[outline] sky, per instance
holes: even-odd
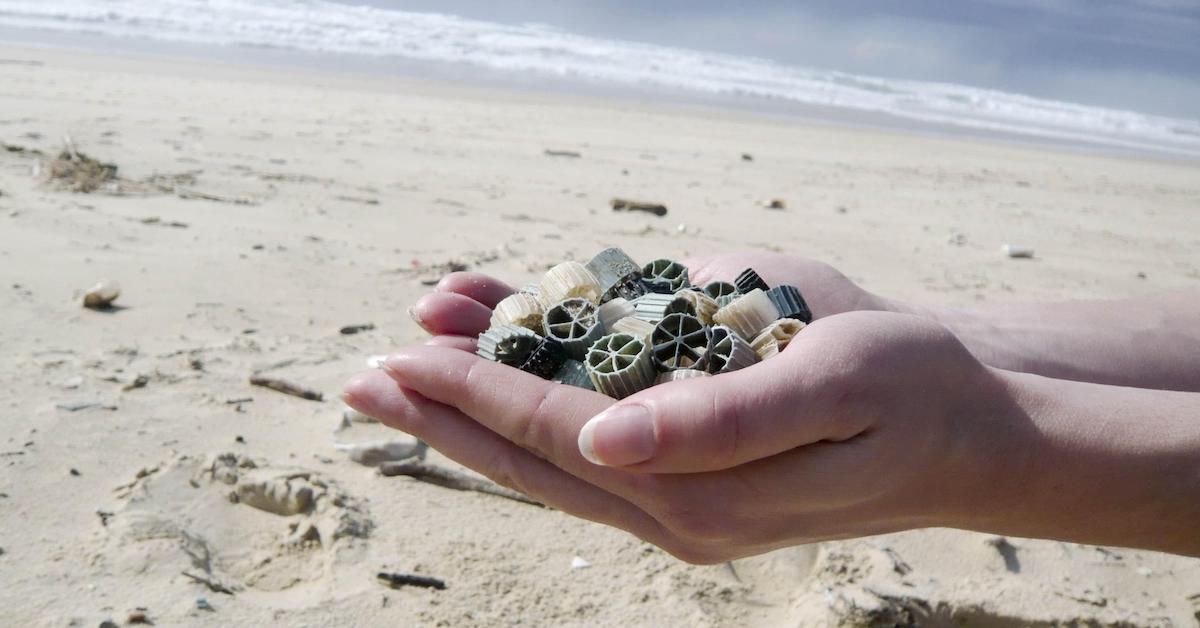
[[[836,0],[732,2],[725,0],[341,0],[348,4],[367,4],[405,10],[438,12],[503,23],[542,23],[580,34],[766,58],[788,64],[894,78],[951,82],[1056,99],[1195,119],[1200,117],[1200,0]]]

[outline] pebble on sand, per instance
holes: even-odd
[[[102,309],[110,306],[119,297],[121,292],[119,283],[113,280],[102,280],[87,291],[84,296],[83,301],[83,306],[92,309]]]

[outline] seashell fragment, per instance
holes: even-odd
[[[703,289],[706,294],[714,299],[729,295],[734,295],[738,294],[738,289],[733,283],[720,281],[716,281],[706,284]]]
[[[696,317],[684,314],[671,314],[658,323],[651,335],[650,342],[656,368],[660,371],[671,371],[681,369],[703,369],[710,336],[710,329]]]
[[[706,293],[698,289],[684,289],[675,293],[675,296],[688,300],[692,305],[695,311],[695,315],[703,324],[708,325],[713,324],[713,316],[719,308],[717,302]]]
[[[760,289],[755,289],[718,310],[713,319],[716,323],[729,327],[744,339],[749,340],[755,337],[771,323],[780,318],[779,313],[771,299]]]
[[[545,312],[542,325],[548,338],[553,338],[559,341],[571,359],[582,360],[593,343],[605,334],[597,316],[597,306],[591,302],[584,299],[575,298],[566,300],[556,304]]]
[[[548,380],[557,372],[568,359],[567,351],[556,338],[545,337],[518,368],[523,371]]]
[[[759,357],[749,343],[728,327],[720,325],[711,329],[710,344],[708,350],[706,370],[710,373],[716,375],[730,372],[751,366],[759,361]]]
[[[538,286],[539,293],[538,298],[545,304],[553,304],[571,298],[582,298],[597,304],[600,302],[601,291],[599,281],[588,269],[578,262],[570,261],[560,264],[550,269],[543,277]]]
[[[779,285],[767,291],[767,295],[778,311],[781,318],[788,318],[795,319],[807,324],[812,322],[813,316],[800,292],[796,287],[788,285]]]
[[[601,292],[601,304],[618,297],[633,301],[647,292],[641,281],[642,277],[641,268],[620,248],[609,248],[597,254],[585,266],[598,280]]]
[[[686,298],[671,294],[650,293],[633,302],[634,310],[633,317],[655,324],[670,314],[677,313],[684,313],[695,316],[697,312],[691,301]]]
[[[335,443],[334,448],[346,454],[350,460],[365,466],[377,466],[385,462],[401,460],[416,457],[423,459],[428,447],[423,441],[419,440],[411,441],[383,441],[349,444]]]
[[[92,309],[103,309],[109,307],[119,296],[121,291],[119,283],[114,280],[102,280],[85,292],[83,299],[83,306]]]
[[[699,378],[707,378],[713,376],[706,371],[694,369],[679,369],[677,370],[664,372],[659,374],[655,381],[655,385],[659,385],[676,381],[681,381]]]
[[[655,324],[630,316],[619,320],[612,325],[611,329],[607,330],[610,333],[617,333],[628,334],[636,337],[648,340],[655,328]]]
[[[765,360],[776,355],[785,349],[793,338],[806,327],[805,323],[799,320],[790,318],[782,318],[772,323],[750,342],[752,346],[761,359]]]
[[[760,289],[764,291],[770,290],[768,284],[751,268],[747,268],[738,276],[734,283],[739,293],[746,294],[755,289]]]
[[[652,385],[656,375],[649,345],[643,340],[628,334],[617,333],[605,336],[598,340],[589,351],[585,364],[596,391],[621,400]]]
[[[660,259],[652,262],[643,267],[642,272],[643,282],[650,293],[672,294],[689,285],[688,269],[677,262],[666,259]]]
[[[551,379],[553,382],[585,389],[590,390],[595,389],[584,363],[576,360],[567,360],[561,368],[555,373]]]
[[[617,297],[599,306],[597,313],[598,320],[606,333],[610,332],[613,325],[619,320],[628,317],[633,316],[635,309],[631,302],[621,297]]]
[[[505,325],[513,325],[526,328],[536,333],[542,331],[543,316],[545,311],[541,301],[535,296],[522,292],[517,292],[502,300],[494,309],[490,322],[490,327],[499,327]]]
[[[491,328],[481,334],[478,340],[477,355],[486,359],[515,367],[520,367],[541,343],[542,339],[539,335],[526,328],[513,325],[505,325]]]

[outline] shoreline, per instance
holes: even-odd
[[[315,53],[293,50],[189,44],[132,39],[125,40],[99,35],[38,32],[40,41],[20,41],[27,34],[0,27],[0,35],[9,38],[0,43],[0,60],[11,55],[61,54],[76,60],[80,55],[121,58],[161,72],[160,64],[178,64],[200,69],[209,66],[217,74],[244,71],[256,79],[282,72],[293,81],[316,78],[365,89],[394,89],[410,86],[470,93],[472,89],[517,98],[544,98],[624,107],[677,109],[686,113],[893,133],[920,137],[990,143],[1084,155],[1156,160],[1168,163],[1200,164],[1200,157],[1173,150],[1121,146],[1099,141],[1060,138],[911,119],[888,113],[745,96],[713,94],[655,86],[614,84],[591,80],[515,72],[508,73],[445,61],[427,62],[332,53]]]

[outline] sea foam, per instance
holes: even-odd
[[[487,69],[776,100],[884,113],[913,120],[1015,134],[1200,157],[1200,122],[1035,98],[1017,94],[953,84],[887,79],[784,65],[769,60],[578,35],[543,25],[507,25],[433,13],[410,12],[317,0],[0,0],[0,26],[196,44],[254,47],[468,64]]]

